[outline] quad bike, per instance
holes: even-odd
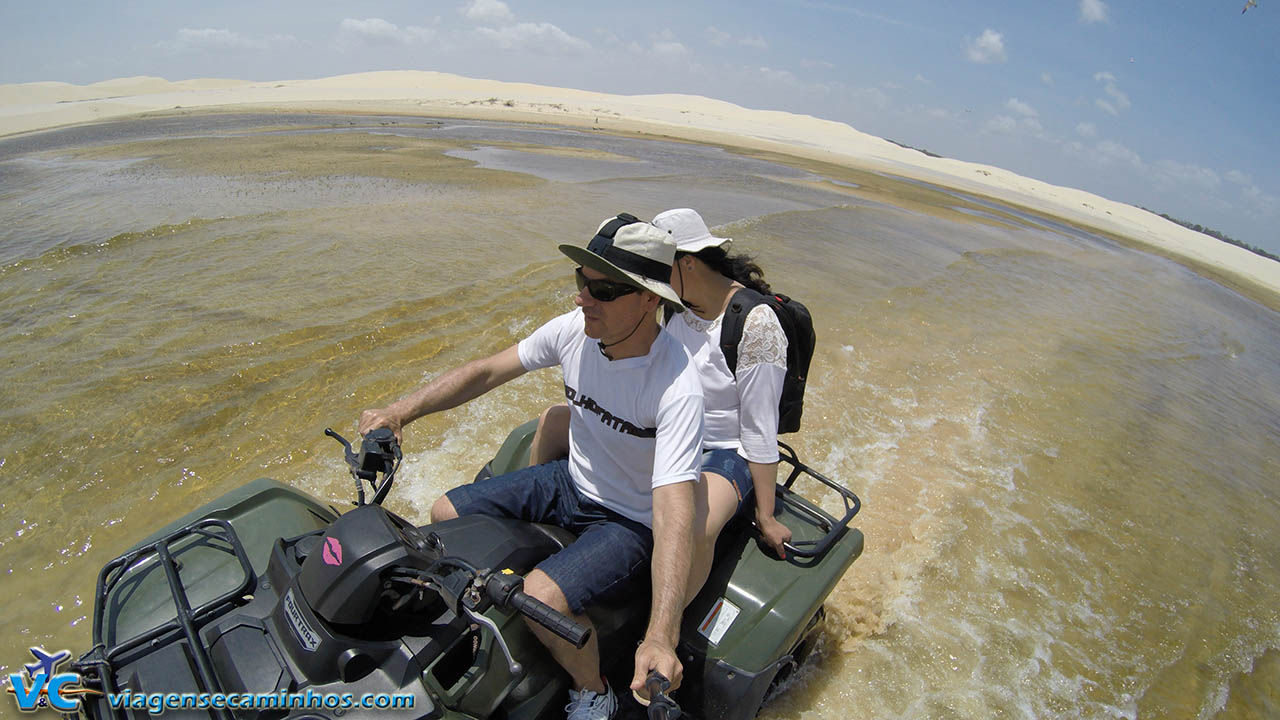
[[[569,680],[526,625],[535,621],[580,648],[591,631],[522,592],[523,576],[544,558],[575,540],[570,533],[552,526],[472,515],[419,528],[382,507],[400,464],[401,450],[389,430],[376,430],[363,437],[359,451],[330,429],[325,432],[341,442],[357,488],[355,507],[341,514],[294,488],[259,478],[197,509],[104,566],[98,578],[93,619],[93,647],[71,665],[85,689],[79,711],[88,718],[150,717],[140,698],[164,694],[178,699],[163,714],[176,717],[333,718],[364,717],[533,719],[563,717]],[[685,668],[683,685],[669,698],[661,676],[648,678],[652,701],[645,711],[625,691],[618,693],[623,717],[750,719],[810,650],[824,616],[823,602],[862,548],[862,534],[847,526],[861,505],[853,493],[802,464],[791,449],[783,445],[783,462],[793,469],[778,489],[777,513],[794,532],[786,561],[774,558],[744,519],[731,522],[721,535],[711,576],[684,616],[678,652]],[[634,650],[648,616],[648,593],[638,593],[626,603],[591,609],[605,671],[616,689],[629,685]],[[535,422],[516,428],[476,481],[526,465]],[[791,489],[801,476],[829,489],[845,507],[839,520]]]

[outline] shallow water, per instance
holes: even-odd
[[[351,483],[322,428],[352,431],[357,414],[464,360],[503,348],[570,305],[569,265],[555,243],[586,239],[601,219],[623,210],[647,217],[671,206],[691,205],[761,260],[775,286],[805,300],[814,314],[819,344],[797,447],[802,457],[860,494],[866,549],[832,596],[818,657],[762,714],[768,718],[1275,717],[1280,706],[1280,314],[1169,262],[997,203],[881,178],[738,156],[723,149],[546,127],[382,117],[210,115],[105,124],[0,141],[0,473],[8,494],[0,503],[0,556],[6,612],[0,622],[0,670],[7,676],[35,645],[85,651],[96,569],[151,529],[254,477],[272,476],[341,506]],[[407,430],[405,470],[391,508],[421,520],[436,494],[471,476],[511,427],[557,397],[558,376],[543,371]],[[870,181],[911,201],[891,204],[865,189]],[[298,138],[325,143],[298,150]]]

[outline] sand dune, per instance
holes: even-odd
[[[1184,260],[1224,281],[1256,285],[1273,294],[1280,294],[1280,263],[1181,227],[1140,209],[1076,189],[1051,185],[995,167],[925,155],[861,132],[845,124],[804,115],[749,109],[722,101],[695,96],[672,94],[627,96],[528,84],[475,79],[435,72],[397,71],[345,75],[321,79],[254,82],[224,79],[204,79],[173,82],[153,77],[122,78],[81,86],[55,82],[0,85],[0,137],[61,126],[173,109],[297,109],[403,113],[516,121],[551,122],[626,132],[645,132],[787,154],[866,169],[881,170],[1010,201],[1124,237],[1169,256]]]

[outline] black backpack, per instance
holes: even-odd
[[[722,323],[720,338],[720,347],[725,356],[729,368],[736,378],[737,353],[747,315],[757,304],[767,304],[772,308],[786,336],[788,343],[785,378],[779,404],[779,422],[778,433],[793,433],[800,429],[803,406],[803,399],[808,373],[816,342],[811,315],[803,304],[785,295],[777,293],[766,295],[747,288],[740,288],[731,299]]]
[[[772,308],[788,340],[786,372],[779,402],[779,434],[799,431],[803,407],[803,399],[808,372],[816,342],[811,316],[808,310],[802,303],[782,294],[765,295],[745,287],[739,289],[731,299],[721,326],[720,347],[725,356],[729,369],[736,379],[737,354],[747,314],[757,305],[764,303]],[[668,323],[674,314],[670,306],[665,306],[665,319]]]

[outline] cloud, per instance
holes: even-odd
[[[1097,137],[1097,128],[1095,124],[1090,122],[1081,122],[1077,124],[1075,129],[1076,133],[1082,137],[1092,139]]]
[[[789,71],[774,69],[766,67],[759,67],[759,74],[767,81],[772,83],[792,85],[798,85],[800,84],[795,75]]]
[[[736,37],[730,32],[720,30],[710,25],[707,29],[710,44],[717,47],[726,47],[735,44],[756,49],[765,49],[769,47],[768,43],[763,37],[756,35],[751,35]]]
[[[1265,191],[1251,184],[1242,190],[1242,197],[1248,204],[1252,212],[1265,217],[1272,217],[1280,215],[1280,198]]]
[[[1082,20],[1089,23],[1106,22],[1107,20],[1108,6],[1101,0],[1080,0],[1080,11]]]
[[[1111,115],[1118,115],[1132,105],[1128,96],[1118,88],[1117,79],[1109,72],[1103,71],[1095,74],[1093,79],[1104,84],[1104,91],[1110,99],[1099,98],[1095,100],[1095,105]]]
[[[1253,182],[1252,177],[1238,170],[1230,170],[1223,176],[1230,182],[1240,185],[1251,185]]]
[[[1104,165],[1122,164],[1129,165],[1139,169],[1144,167],[1142,159],[1136,152],[1117,142],[1104,140],[1097,143],[1094,147],[1093,157]]]
[[[1002,34],[989,28],[984,30],[980,37],[970,42],[966,51],[966,55],[970,61],[981,64],[997,63],[1006,61],[1007,57],[1004,46]]]
[[[370,18],[362,20],[348,18],[341,21],[339,28],[339,42],[346,45],[383,46],[425,44],[435,36],[435,30],[418,26],[407,26],[402,28],[381,18]]]
[[[1067,145],[1072,152],[1086,154],[1096,163],[1107,166],[1128,166],[1135,170],[1150,184],[1170,190],[1175,190],[1205,197],[1224,188],[1223,176],[1215,170],[1197,165],[1165,159],[1150,163],[1145,162],[1138,153],[1118,142],[1104,140],[1095,143],[1091,148],[1077,143]],[[1240,185],[1251,185],[1250,177],[1237,171],[1231,171],[1225,174],[1227,181]],[[1086,126],[1093,127],[1090,123],[1081,123],[1076,130]]]
[[[521,22],[499,28],[481,27],[476,29],[477,33],[506,50],[524,50],[549,54],[566,51],[571,52],[583,52],[591,50],[591,45],[586,41],[568,34],[552,23],[539,23]]]
[[[988,132],[1008,134],[1025,134],[1044,140],[1052,140],[1045,135],[1043,127],[1038,118],[1038,112],[1030,105],[1016,98],[1010,98],[1004,104],[1005,109],[1009,111],[1012,115],[998,115],[984,123],[984,130]]]
[[[868,88],[857,88],[849,91],[849,97],[855,104],[859,104],[883,111],[889,108],[893,103],[891,97],[878,87],[870,87]]]
[[[691,52],[675,35],[670,29],[665,29],[658,33],[654,33],[649,36],[650,44],[646,47],[633,42],[631,47],[634,52],[647,53],[666,59],[678,59],[690,56]]]
[[[1211,208],[1241,216],[1245,215],[1268,220],[1280,217],[1280,198],[1259,188],[1246,173],[1236,170],[1223,173],[1202,166],[1165,159],[1148,163],[1138,153],[1118,142],[1104,140],[1088,144],[1078,141],[1062,144],[1063,150],[1074,158],[1083,158],[1112,175],[1129,172],[1155,197],[1161,198],[1160,202],[1171,206]],[[1081,128],[1092,128],[1092,123],[1081,123],[1076,129],[1082,136]]]
[[[807,59],[803,59],[801,62],[801,66],[807,68],[833,69],[836,65],[830,61]]]
[[[163,49],[175,52],[195,51],[260,50],[296,42],[295,36],[277,34],[259,38],[251,38],[229,30],[208,28],[200,29],[182,28],[177,31],[173,40],[160,42],[156,44]]]
[[[517,22],[516,17],[507,4],[501,0],[470,0],[459,9],[459,13],[480,26],[474,29],[480,37],[504,50],[517,50],[543,54],[556,54],[564,52],[577,53],[589,51],[591,47],[590,42],[573,36],[550,22]]]
[[[1007,134],[1026,134],[1044,140],[1049,140],[1044,134],[1043,127],[1037,117],[1036,111],[1028,105],[1015,99],[1010,99],[1005,106],[1020,117],[1015,117],[1008,115],[998,115],[985,123],[984,128],[987,132]]]
[[[458,11],[469,19],[478,23],[488,25],[507,25],[515,23],[515,17],[507,5],[500,0],[471,0]]]
[[[1026,118],[1035,118],[1039,115],[1036,110],[1026,103],[1021,101],[1016,98],[1010,98],[1005,104],[1006,108]]]
[[[993,118],[986,123],[985,128],[989,131],[1003,133],[1011,133],[1017,130],[1018,123],[1016,119],[1009,116],[1001,115]]]
[[[1161,160],[1154,165],[1154,169],[1157,179],[1169,185],[1185,188],[1190,188],[1198,192],[1214,192],[1221,188],[1222,184],[1221,177],[1214,170],[1191,164],[1180,163],[1172,160]]]

